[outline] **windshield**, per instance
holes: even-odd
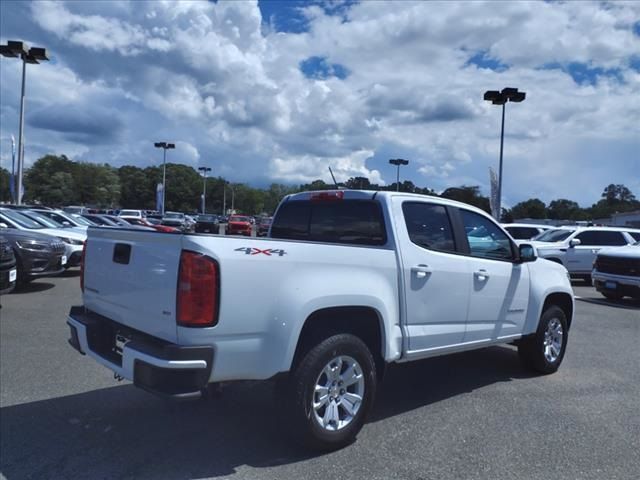
[[[43,215],[36,212],[27,211],[23,211],[22,214],[28,217],[46,227],[51,228],[63,228],[63,225],[53,219],[47,217]]]
[[[260,224],[263,225],[270,225],[272,222],[272,218],[263,218],[260,220]]]
[[[165,214],[165,218],[172,219],[182,219],[184,218],[184,214],[180,213],[171,213],[171,212]]]
[[[9,219],[18,225],[23,228],[37,230],[44,228],[42,225],[26,216],[17,212],[13,210],[2,210],[2,214]]]
[[[86,226],[95,226],[96,224],[81,216],[77,214],[72,214],[72,216],[75,221],[81,225]]]
[[[198,221],[205,222],[214,222],[216,219],[217,218],[213,215],[200,215],[197,217]]]
[[[237,216],[232,216],[230,219],[231,222],[250,222],[250,221],[249,217]]]
[[[118,214],[121,216],[133,216],[138,217],[140,216],[140,212],[136,210],[123,210]]]
[[[549,230],[534,238],[535,241],[548,242],[559,242],[564,240],[570,236],[576,230],[564,229],[552,229],[554,230]]]

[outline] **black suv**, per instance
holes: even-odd
[[[62,263],[62,257],[65,252],[65,244],[56,237],[35,232],[1,228],[0,233],[11,244],[16,258],[17,274],[17,281],[21,284],[27,283],[38,277],[55,275],[64,271]]]
[[[0,294],[6,294],[11,292],[15,287],[17,277],[15,256],[10,242],[0,235]]]

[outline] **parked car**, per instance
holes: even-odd
[[[262,236],[267,236],[272,223],[273,217],[261,217],[258,223],[257,232],[257,236],[261,237]]]
[[[57,238],[34,231],[13,229],[14,228],[0,228],[0,233],[12,246],[16,258],[17,284],[25,284],[39,277],[52,276],[60,273],[64,270],[67,260],[65,253],[65,244]]]
[[[117,226],[118,224],[114,221],[104,214],[83,214],[83,217],[89,220],[94,223],[98,226]]]
[[[503,228],[516,240],[530,240],[553,227],[546,225],[523,224],[521,223],[512,223],[510,224],[502,224]]]
[[[636,242],[634,235],[640,234],[640,230],[629,228],[607,227],[563,227],[550,230],[536,237],[531,243],[536,247],[539,256],[563,265],[573,277],[580,278],[591,284],[591,274],[594,261],[599,250],[606,247],[630,245]]]
[[[392,192],[352,191],[324,191],[288,195],[276,209],[269,239],[158,234],[91,228],[85,254],[83,305],[72,307],[68,319],[71,346],[139,387],[169,398],[198,398],[210,382],[278,379],[280,425],[305,444],[322,449],[336,449],[353,441],[371,409],[379,379],[390,364],[517,341],[519,355],[526,367],[543,375],[555,372],[562,363],[574,312],[573,291],[564,267],[536,257],[532,245],[517,245],[491,217],[478,208],[443,198]],[[494,248],[477,250],[469,241],[466,231],[484,229],[495,242]]]
[[[219,231],[219,221],[217,215],[209,214],[202,214],[197,216],[197,221],[195,225],[195,233],[212,233],[217,234]]]
[[[184,213],[176,212],[165,212],[165,213],[162,219],[162,224],[168,226],[174,227],[184,231],[187,229],[187,224],[186,219]]]
[[[145,214],[143,210],[137,210],[125,209],[120,211],[118,215],[120,217],[130,217],[145,218]]]
[[[252,225],[249,217],[237,215],[230,215],[226,228],[226,235],[242,235],[251,236],[252,230]]]
[[[60,210],[53,210],[35,209],[31,210],[52,219],[64,227],[74,227],[80,230],[85,234],[87,227],[91,225],[84,222],[75,217]]]
[[[81,214],[88,213],[90,209],[86,207],[80,206],[67,206],[62,209],[65,213],[72,214]]]
[[[0,295],[11,293],[14,289],[17,282],[17,274],[16,259],[10,242],[5,237],[0,234]]]
[[[593,283],[595,287],[604,297],[614,300],[619,300],[626,296],[640,300],[640,241],[634,244],[615,248],[605,248],[599,251],[593,266],[592,277]]]
[[[134,226],[143,227],[155,230],[160,232],[167,233],[178,233],[180,230],[176,228],[160,224],[153,223],[147,219],[135,217],[130,217],[122,216],[120,218],[126,221],[130,224]]]
[[[53,228],[45,227],[40,223],[36,222],[19,211],[0,208],[0,223],[9,228],[27,231],[34,231],[55,237],[63,241],[65,246],[65,256],[63,264],[67,268],[80,265],[83,244],[87,237],[85,233],[77,231],[72,228]]]

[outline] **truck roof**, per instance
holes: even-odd
[[[392,197],[406,197],[424,200],[427,199],[435,203],[466,208],[485,215],[490,215],[483,210],[472,205],[457,201],[436,196],[402,192],[362,190],[335,189],[329,190],[308,191],[299,193],[291,194],[285,197],[282,202],[310,200],[316,198],[319,200],[338,200],[342,199],[347,200],[366,200],[383,199],[388,202]]]

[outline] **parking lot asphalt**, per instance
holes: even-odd
[[[381,389],[372,417],[352,446],[330,454],[311,454],[291,445],[282,436],[276,413],[279,407],[269,383],[242,382],[230,385],[215,399],[171,405],[124,382],[118,383],[107,370],[75,352],[67,343],[66,315],[71,305],[81,303],[77,272],[70,271],[64,277],[37,280],[24,291],[0,298],[0,476],[7,479],[143,478],[158,479],[225,478],[250,479],[480,479],[635,479],[640,478],[640,304],[629,301],[611,303],[601,298],[593,288],[576,284],[576,314],[565,360],[559,372],[549,376],[532,376],[521,369],[514,347],[497,347],[391,367]]]

